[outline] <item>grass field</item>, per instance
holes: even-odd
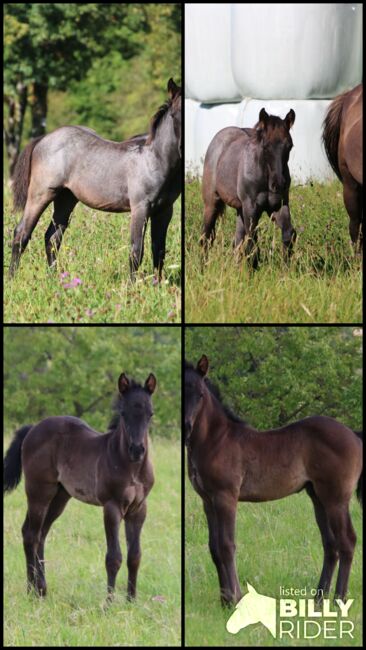
[[[202,323],[222,322],[267,323],[291,322],[296,323],[315,323],[360,322],[362,317],[362,276],[360,259],[354,256],[348,231],[349,219],[343,204],[341,184],[337,181],[327,185],[316,184],[292,187],[290,194],[290,205],[292,220],[298,234],[294,255],[288,268],[282,259],[281,231],[264,214],[260,220],[258,237],[261,253],[261,264],[257,273],[250,270],[245,259],[239,265],[234,259],[232,244],[235,230],[236,212],[228,208],[225,217],[218,222],[216,239],[204,266],[199,241],[202,224],[203,206],[199,180],[191,179],[186,183],[185,198],[185,272],[186,276],[185,293],[185,314],[187,322]]]
[[[126,547],[122,522],[120,535],[123,561],[118,577],[115,601],[109,608],[104,609],[106,590],[106,575],[104,563],[106,549],[102,509],[84,504],[72,499],[50,531],[45,552],[48,587],[48,595],[43,601],[26,594],[25,563],[20,529],[26,513],[26,502],[23,483],[5,500],[5,548],[4,565],[5,577],[4,646],[13,646],[107,647],[116,646],[179,646],[181,637],[181,496],[180,476],[181,452],[180,444],[156,438],[152,443],[151,449],[156,482],[148,498],[148,513],[142,532],[142,559],[137,583],[138,595],[136,602],[129,604],[126,599],[127,572],[126,563]]]
[[[261,594],[279,599],[279,586],[310,589],[317,586],[322,564],[322,549],[320,535],[314,516],[311,501],[305,492],[281,500],[264,503],[242,503],[238,505],[236,545],[238,574],[243,593],[247,591],[245,584],[246,580]],[[216,570],[209,554],[207,525],[200,499],[187,480],[185,503],[185,638],[187,646],[212,646],[221,647],[242,646],[335,646],[362,646],[362,532],[361,509],[355,498],[352,502],[351,515],[358,539],[352,568],[348,598],[355,599],[350,611],[350,617],[355,624],[355,639],[338,639],[290,640],[286,638],[277,641],[261,623],[250,626],[233,635],[226,631],[226,623],[232,610],[225,611],[219,603],[219,588]]]
[[[8,323],[133,323],[172,323],[181,321],[181,204],[180,199],[175,203],[173,216],[168,232],[164,281],[158,287],[154,282],[151,251],[150,223],[146,232],[144,260],[135,285],[129,282],[130,214],[115,214],[96,211],[81,204],[77,204],[60,250],[57,272],[49,272],[47,265],[44,244],[44,236],[51,219],[52,209],[48,208],[35,228],[32,239],[22,258],[16,278],[9,282],[7,274],[10,261],[13,230],[21,215],[11,215],[11,198],[8,190],[5,194],[4,230],[5,279],[4,284],[4,320]]]

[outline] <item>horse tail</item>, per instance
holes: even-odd
[[[28,432],[32,429],[33,425],[25,425],[15,432],[12,441],[4,459],[4,492],[9,492],[16,488],[20,481],[22,472],[21,455],[21,450],[23,442]]]
[[[342,114],[345,92],[334,99],[329,108],[323,123],[323,127],[322,140],[328,160],[333,170],[339,179],[342,180],[338,162],[338,149]]]
[[[363,476],[363,472],[361,472],[361,474],[359,478],[356,490],[357,497],[362,507],[363,502],[362,501],[362,496],[363,488],[362,490]],[[354,431],[354,432],[357,436],[363,443],[363,431]]]
[[[19,156],[13,173],[12,180],[13,202],[13,211],[24,210],[26,204],[31,170],[31,160],[33,151],[36,145],[44,136],[44,134],[32,140],[24,149]]]

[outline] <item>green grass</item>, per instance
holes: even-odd
[[[155,484],[147,500],[148,511],[141,538],[142,558],[137,584],[138,595],[135,603],[128,603],[126,599],[127,572],[126,563],[126,547],[122,522],[120,535],[123,561],[118,577],[115,602],[105,610],[106,576],[104,561],[106,549],[102,509],[71,500],[60,518],[54,524],[47,539],[45,555],[48,587],[48,595],[43,601],[26,594],[25,565],[21,534],[21,526],[25,517],[26,505],[23,482],[5,501],[5,559],[4,646],[101,646],[179,646],[181,637],[181,525],[180,444],[156,438],[152,441],[151,450],[155,473]]]
[[[322,562],[322,549],[320,535],[314,516],[311,501],[304,492],[281,500],[264,503],[242,503],[238,504],[236,544],[238,576],[244,594],[246,580],[261,594],[279,598],[279,586],[311,589],[316,587],[320,574]],[[247,627],[234,636],[226,631],[226,623],[232,610],[224,610],[219,603],[219,588],[216,570],[209,554],[207,526],[201,500],[187,481],[185,503],[185,640],[187,646],[214,646],[219,647],[244,646],[333,646],[362,646],[362,526],[360,505],[353,498],[351,506],[351,515],[358,539],[351,574],[348,597],[355,599],[350,611],[350,617],[355,625],[355,637],[351,644],[347,637],[340,639],[291,640],[287,638],[275,639],[261,623]]]
[[[227,209],[226,214],[217,224],[217,237],[209,253],[207,263],[203,264],[199,240],[202,224],[203,207],[200,182],[192,178],[186,185],[185,196],[185,271],[186,275],[185,306],[186,321],[198,323],[227,322],[258,323],[305,322],[314,323],[360,322],[362,317],[362,277],[360,257],[354,256],[348,231],[349,219],[343,204],[341,184],[337,181],[327,185],[317,184],[293,187],[290,192],[290,205],[292,220],[298,234],[295,250],[289,268],[282,260],[281,231],[264,214],[260,220],[258,237],[261,254],[261,265],[257,272],[251,271],[245,259],[239,264],[235,261],[232,246],[235,229],[236,215],[235,210]]]
[[[150,228],[150,223],[146,231],[144,260],[134,285],[129,281],[130,214],[114,214],[97,211],[80,204],[76,206],[59,252],[58,269],[55,273],[48,270],[44,245],[44,235],[51,219],[52,209],[48,208],[35,228],[32,239],[22,257],[20,267],[14,279],[10,282],[7,275],[11,253],[12,232],[21,215],[11,215],[11,201],[9,191],[5,196],[4,239],[5,263],[4,296],[4,321],[8,323],[129,323],[133,322],[156,323],[172,323],[181,321],[181,199],[175,202],[173,218],[168,230],[164,280],[158,287],[153,281]],[[78,277],[82,283],[72,289],[63,286]],[[62,278],[61,273],[69,274]]]

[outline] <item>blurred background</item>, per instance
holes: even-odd
[[[288,423],[312,415],[324,415],[334,417],[353,429],[362,429],[362,328],[350,327],[303,326],[253,327],[230,326],[224,327],[196,327],[186,326],[185,351],[186,359],[196,365],[202,354],[206,354],[210,362],[209,377],[219,387],[226,404],[257,428],[268,429],[283,426]]]
[[[152,437],[157,436],[171,440],[180,440],[181,384],[181,329],[172,327],[35,327],[4,327],[4,388],[5,434],[9,436],[18,426],[34,423],[50,415],[71,415],[81,418],[98,431],[105,432],[109,423],[113,398],[117,393],[118,376],[123,372],[140,383],[144,383],[149,373],[153,372],[157,379],[157,389],[153,397],[154,415],[150,431]]]
[[[170,77],[181,84],[181,5],[177,3],[118,4],[112,3],[5,3],[4,8],[5,145],[6,163],[13,170],[19,151],[29,139],[67,124],[82,124],[94,129],[105,138],[121,140],[147,130],[150,118],[167,97],[167,83]]]

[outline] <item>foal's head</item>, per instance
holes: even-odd
[[[283,120],[279,117],[266,114],[266,110],[262,108],[259,115],[259,120],[255,127],[257,143],[263,148],[263,161],[266,174],[268,174],[268,187],[269,191],[275,194],[282,194],[286,188],[286,176],[285,171],[289,158],[290,151],[293,145],[290,130],[294,123],[295,119],[295,112],[291,109]]]
[[[173,120],[174,133],[177,140],[178,145],[178,149],[180,157],[182,157],[181,142],[181,87],[176,84],[171,77],[168,82],[167,90],[170,96],[171,105],[170,108],[170,114]]]
[[[203,400],[205,388],[204,378],[208,371],[209,363],[206,355],[202,355],[195,369],[192,365],[186,363],[185,370],[185,391],[184,395],[185,411],[185,443],[188,444],[196,418],[201,408]]]
[[[122,423],[127,436],[128,453],[131,461],[137,462],[143,459],[147,446],[147,434],[150,421],[153,413],[151,397],[156,387],[156,377],[151,373],[143,386],[129,380],[123,372],[118,381],[118,386],[120,395],[119,406],[119,412]]]

